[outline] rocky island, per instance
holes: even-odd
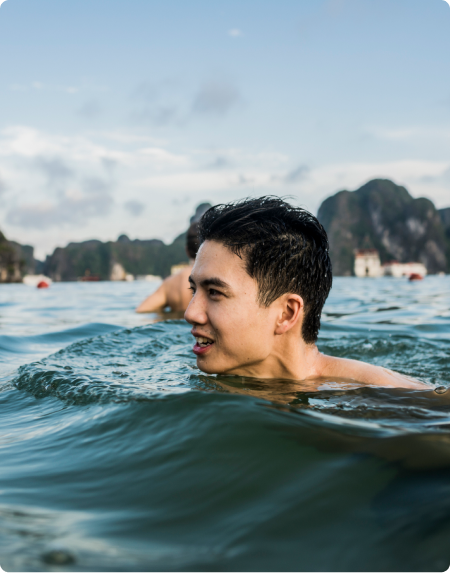
[[[355,191],[343,190],[327,198],[319,208],[318,217],[328,233],[334,276],[352,276],[354,272],[355,252],[362,249],[376,250],[382,264],[395,260],[401,263],[418,262],[425,266],[428,274],[449,273],[450,239],[450,208],[437,209],[431,201],[425,198],[413,198],[406,189],[387,179],[376,179],[370,181]],[[0,282],[20,282],[25,274],[43,273],[55,281],[73,281],[81,279],[112,280],[120,269],[124,276],[154,275],[165,277],[171,273],[171,267],[188,262],[185,250],[186,231],[176,237],[170,245],[158,239],[131,240],[124,234],[115,241],[104,242],[97,240],[70,243],[64,248],[58,248],[43,262],[36,260],[33,255],[33,247],[9,241],[0,232]],[[199,217],[211,204],[203,203],[198,207],[190,222]]]
[[[34,258],[34,248],[29,245],[22,245],[16,242],[7,240],[4,234],[0,230],[0,283],[22,282],[22,277],[26,274],[31,274],[40,273],[42,270],[43,263]]]
[[[329,237],[331,259],[335,276],[352,276],[354,271],[354,254],[357,249],[374,249],[378,251],[382,264],[396,259],[400,263],[416,262],[423,263],[429,274],[435,274],[440,272],[449,273],[450,242],[449,237],[449,208],[437,210],[432,202],[425,198],[413,198],[405,188],[385,179],[376,179],[370,181],[355,191],[343,190],[328,198],[321,205],[318,212],[318,218],[325,228]]]

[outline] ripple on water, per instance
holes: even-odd
[[[329,310],[338,316],[325,317],[319,345],[323,352],[370,361],[420,378],[432,386],[430,391],[363,387],[351,380],[324,379],[308,387],[300,382],[205,375],[196,370],[188,326],[180,320],[123,330],[112,327],[84,340],[73,339],[67,347],[39,361],[22,366],[1,389],[0,402],[2,469],[0,473],[1,563],[5,570],[367,570],[369,562],[374,570],[445,570],[449,551],[449,344],[438,322],[446,323],[446,302],[433,281],[412,287],[395,281],[336,280]],[[402,310],[413,304],[424,305],[418,319]],[[82,287],[66,285],[63,292]]]
[[[14,385],[38,398],[49,396],[56,397],[68,403],[82,405],[93,403],[122,402],[141,400],[153,400],[163,396],[196,390],[233,393],[258,397],[280,405],[332,414],[347,418],[378,419],[391,424],[430,424],[442,425],[448,420],[446,410],[449,395],[433,392],[435,386],[449,385],[447,378],[447,352],[438,341],[413,338],[400,335],[381,338],[376,334],[370,338],[322,338],[321,349],[330,354],[358,359],[393,368],[408,375],[420,378],[431,384],[431,390],[422,392],[398,389],[364,387],[352,380],[326,379],[307,385],[301,382],[282,380],[262,380],[251,378],[223,376],[207,376],[198,371],[191,350],[191,338],[188,325],[182,321],[167,321],[147,326],[121,330],[77,342],[38,362],[20,367]]]

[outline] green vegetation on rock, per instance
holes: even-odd
[[[159,240],[131,240],[123,234],[117,241],[104,243],[97,240],[86,241],[78,243],[71,243],[64,248],[57,248],[52,255],[47,258],[44,264],[44,273],[57,281],[73,281],[88,274],[98,276],[102,281],[110,278],[112,268],[115,263],[120,263],[126,272],[135,275],[145,275],[150,274],[164,277],[170,274],[171,266],[179,263],[188,262],[188,258],[185,252],[185,233],[174,239],[173,244],[167,245]]]
[[[0,232],[0,282],[21,282],[22,270],[25,265],[25,261],[21,258],[19,253],[12,243],[8,241],[2,232]]]
[[[448,212],[448,233],[444,222],[446,218],[446,209],[439,213],[432,202],[425,198],[414,199],[404,187],[397,185],[390,180],[376,179],[370,181],[354,192],[343,190],[328,198],[321,205],[318,212],[318,218],[325,228],[329,236],[330,252],[335,276],[351,276],[353,272],[355,250],[373,248],[378,250],[382,263],[394,260],[401,262],[422,262],[430,273],[449,272],[449,208]]]

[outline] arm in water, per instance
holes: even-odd
[[[136,313],[147,313],[154,312],[167,306],[168,302],[167,301],[166,288],[165,281],[164,281],[157,290],[143,301],[136,309]]]
[[[172,311],[185,311],[191,299],[191,293],[189,286],[188,278],[192,267],[191,265],[176,274],[166,278],[157,290],[138,306],[136,312],[141,313],[150,312],[154,312],[165,307],[170,307]]]

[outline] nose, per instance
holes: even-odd
[[[187,322],[193,325],[198,324],[205,325],[208,321],[208,317],[202,300],[202,296],[197,292],[196,292],[190,302],[185,312],[184,317]]]

